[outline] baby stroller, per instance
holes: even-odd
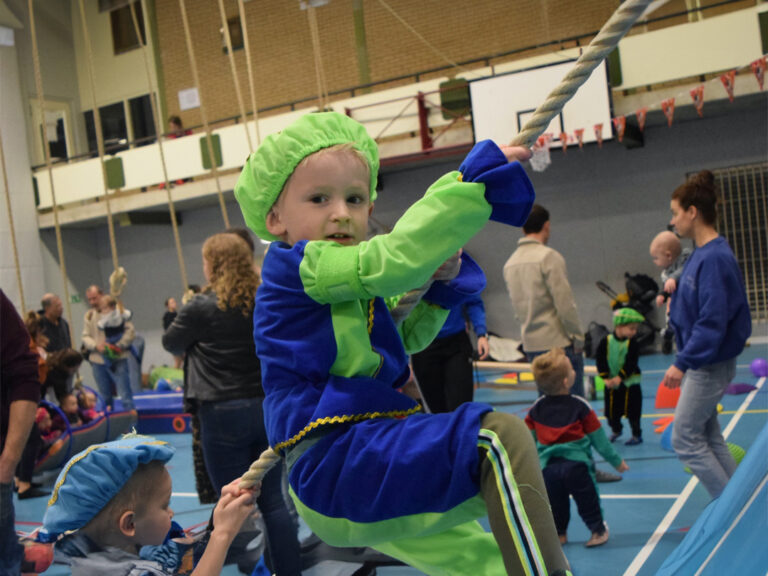
[[[625,293],[618,293],[605,283],[601,281],[595,282],[598,288],[611,298],[611,310],[627,307],[633,308],[643,315],[645,319],[638,329],[636,339],[639,346],[640,354],[649,354],[656,351],[655,344],[656,333],[660,330],[650,321],[649,316],[654,311],[654,302],[659,289],[657,282],[649,276],[644,274],[638,274],[632,275],[627,272],[625,276]]]

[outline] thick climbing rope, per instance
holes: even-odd
[[[5,194],[10,233],[16,273],[21,306],[22,316],[26,313],[26,306],[25,302],[17,244],[16,240],[12,209],[4,154],[3,149],[2,136],[0,133],[0,169],[3,175],[3,183]]]
[[[327,86],[322,58],[319,34],[315,8],[310,1],[306,6],[311,37],[313,48],[318,96],[318,107],[320,111],[324,111],[328,107],[329,101]]]
[[[163,130],[156,99],[157,95],[150,69],[147,45],[143,40],[136,13],[135,3],[129,3],[135,33],[142,46],[142,52],[150,97],[150,101],[160,155],[167,200],[179,266],[182,284],[182,293],[187,290],[189,283],[183,254],[175,208],[171,192],[171,185],[168,176],[162,137]]]
[[[254,149],[251,140],[250,132],[247,123],[247,117],[246,113],[235,62],[228,22],[223,0],[218,0],[219,9],[221,18],[227,52],[237,100],[242,122],[245,132],[249,153],[252,153]]]
[[[636,20],[640,17],[651,0],[628,0],[613,14],[577,61],[574,67],[565,77],[559,86],[555,88],[545,102],[539,107],[514,141],[514,145],[530,147],[544,131],[551,120],[587,79],[592,71],[618,43]],[[281,458],[270,448],[263,452],[242,477],[239,487],[245,489],[258,484],[266,474]],[[408,300],[415,306],[419,299]],[[411,292],[415,293],[424,289],[423,287]]]
[[[261,142],[258,118],[258,111],[257,107],[252,65],[250,48],[248,31],[243,0],[238,0],[238,7],[243,37],[245,55],[251,101],[252,110],[256,136],[256,145],[259,146]]]
[[[28,0],[28,7],[30,18],[30,33],[32,42],[33,60],[36,89],[42,124],[42,137],[45,161],[48,174],[53,206],[54,223],[57,246],[64,296],[64,303],[66,315],[69,322],[70,339],[74,342],[74,336],[68,282],[62,236],[52,172],[52,165],[48,143],[47,126],[45,119],[45,106],[35,20],[33,0]]]
[[[87,68],[92,101],[97,145],[103,180],[105,205],[107,213],[107,219],[113,268],[113,272],[110,278],[110,294],[118,300],[127,279],[125,272],[119,265],[115,231],[110,202],[107,170],[105,162],[105,150],[100,113],[96,96],[93,54],[90,38],[88,31],[87,22],[83,0],[79,0],[79,8],[88,64]]]
[[[230,228],[230,223],[222,191],[213,148],[212,139],[212,135],[203,100],[202,90],[200,84],[193,43],[186,10],[185,0],[179,0],[183,26],[185,34],[194,86],[197,88],[200,107],[200,112],[206,136],[206,140],[211,168],[215,181],[219,203],[225,228]]]
[[[512,141],[512,145],[530,148],[544,132],[553,118],[557,115],[596,68],[618,44],[621,39],[643,13],[652,0],[629,0],[622,3],[583,52],[572,69],[568,72],[560,83],[555,87]]]

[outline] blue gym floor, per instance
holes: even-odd
[[[672,411],[654,409],[655,391],[673,356],[653,355],[641,357],[643,396],[643,445],[629,447],[622,444],[629,436],[627,432],[615,445],[630,467],[622,481],[600,485],[604,515],[610,529],[610,541],[602,547],[589,549],[583,546],[590,535],[573,508],[565,551],[575,575],[630,576],[655,574],[664,560],[678,545],[709,501],[707,492],[698,483],[687,498],[684,491],[692,477],[685,473],[674,455],[662,449],[653,425],[654,420]],[[768,420],[768,388],[764,378],[759,381],[750,373],[749,364],[754,358],[768,357],[767,326],[755,325],[755,341],[739,358],[735,381],[761,386],[753,395],[727,395],[722,399],[721,428],[729,433],[727,440],[748,450],[753,440]],[[211,507],[199,505],[195,492],[190,434],[158,436],[176,446],[177,453],[169,465],[174,484],[171,504],[177,521],[186,528],[208,521]],[[474,399],[493,404],[497,409],[523,416],[536,394],[510,386],[504,389],[479,388]],[[46,498],[16,501],[17,529],[27,533],[39,525],[45,509]],[[303,574],[310,576],[352,574],[359,565],[328,564],[317,565]],[[419,576],[421,572],[406,566],[377,567],[377,574],[384,576]],[[481,381],[491,381],[502,376],[505,371],[480,373]],[[65,566],[53,566],[46,574],[61,575],[70,573]],[[46,490],[51,490],[55,478],[55,473],[42,477]],[[234,566],[227,566],[221,574],[234,575],[239,573]],[[602,415],[602,400],[591,402],[598,414]],[[599,467],[609,470],[609,465],[596,455]]]

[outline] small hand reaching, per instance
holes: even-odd
[[[676,288],[676,280],[673,278],[669,278],[664,284],[664,291],[668,294],[672,295],[671,294],[675,292]]]
[[[244,521],[254,513],[254,506],[257,494],[255,490],[241,490],[236,487],[239,479],[223,488],[221,497],[213,512],[213,519],[214,531],[230,539],[238,533]]]
[[[515,161],[523,162],[529,160],[532,156],[532,151],[527,148],[516,146],[500,146],[501,150],[510,162]]]
[[[621,473],[625,472],[629,470],[629,467],[623,459],[620,464],[616,468],[617,471]]]

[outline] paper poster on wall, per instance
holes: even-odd
[[[179,106],[182,111],[200,107],[200,102],[198,90],[196,87],[178,91]]]

